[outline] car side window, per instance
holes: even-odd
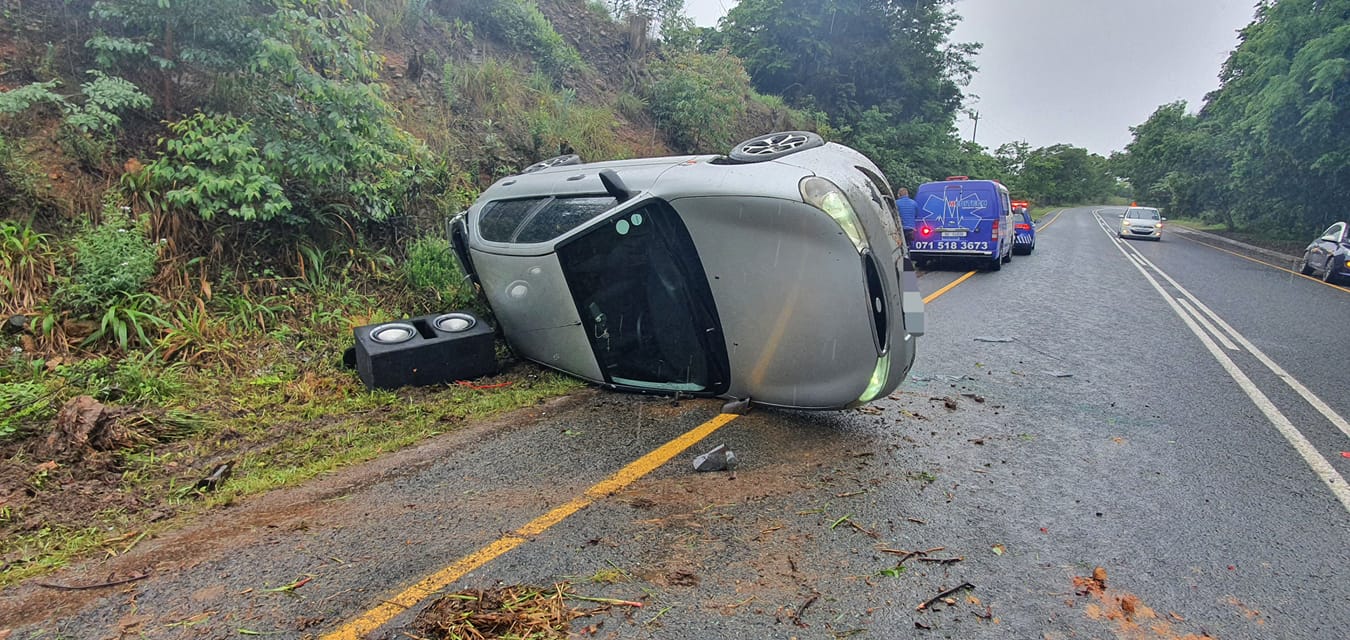
[[[1345,223],[1336,223],[1327,229],[1320,239],[1336,242],[1341,238],[1345,227]]]

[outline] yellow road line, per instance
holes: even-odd
[[[583,495],[560,506],[437,571],[324,636],[322,640],[357,640],[382,626],[399,614],[472,572],[545,531],[597,500],[616,493],[670,460],[736,418],[735,414],[720,414],[711,420],[663,445],[586,490]],[[977,271],[970,271],[922,300],[926,305],[975,275]]]
[[[974,276],[977,272],[973,270],[964,274],[954,281],[931,294],[923,299],[924,304],[927,304],[954,288],[966,280]],[[1047,227],[1058,219],[1066,209],[1061,209],[1055,214],[1053,219],[1046,223],[1037,227],[1038,231]]]
[[[1306,275],[1294,270],[1271,263],[1260,260],[1189,237],[1185,232],[1173,232],[1176,236],[1181,237],[1191,242],[1198,244],[1253,262],[1260,264],[1301,277],[1334,289],[1350,293],[1350,288],[1340,286],[1325,282],[1318,278]]]
[[[924,304],[927,304],[954,288],[966,280],[974,276],[977,272],[973,270],[964,274],[959,278],[938,290],[923,299]]]
[[[538,535],[594,502],[623,489],[738,417],[733,414],[720,414],[714,418],[639,458],[614,474],[589,488],[582,495],[526,524],[514,532],[503,536],[420,581],[328,634],[323,636],[324,640],[356,640],[377,629],[399,614],[469,573],[527,541],[529,537]]]
[[[1041,225],[1037,225],[1037,231],[1043,230],[1045,228],[1049,226],[1059,219],[1060,217],[1067,209],[1062,209],[1055,213],[1054,217],[1049,221]]]

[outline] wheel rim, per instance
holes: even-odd
[[[784,133],[769,136],[746,143],[740,150],[747,155],[756,156],[771,155],[786,152],[800,147],[808,142],[808,137],[798,134]]]

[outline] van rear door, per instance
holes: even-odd
[[[993,223],[998,219],[996,199],[988,185],[961,181],[950,181],[940,185],[940,189],[925,189],[921,194],[917,235],[914,250],[963,255],[992,255],[997,249]]]

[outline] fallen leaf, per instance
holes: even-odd
[[[1001,544],[996,544],[991,547],[991,551],[996,555],[1000,556],[1004,554],[1006,550],[1005,545]]]

